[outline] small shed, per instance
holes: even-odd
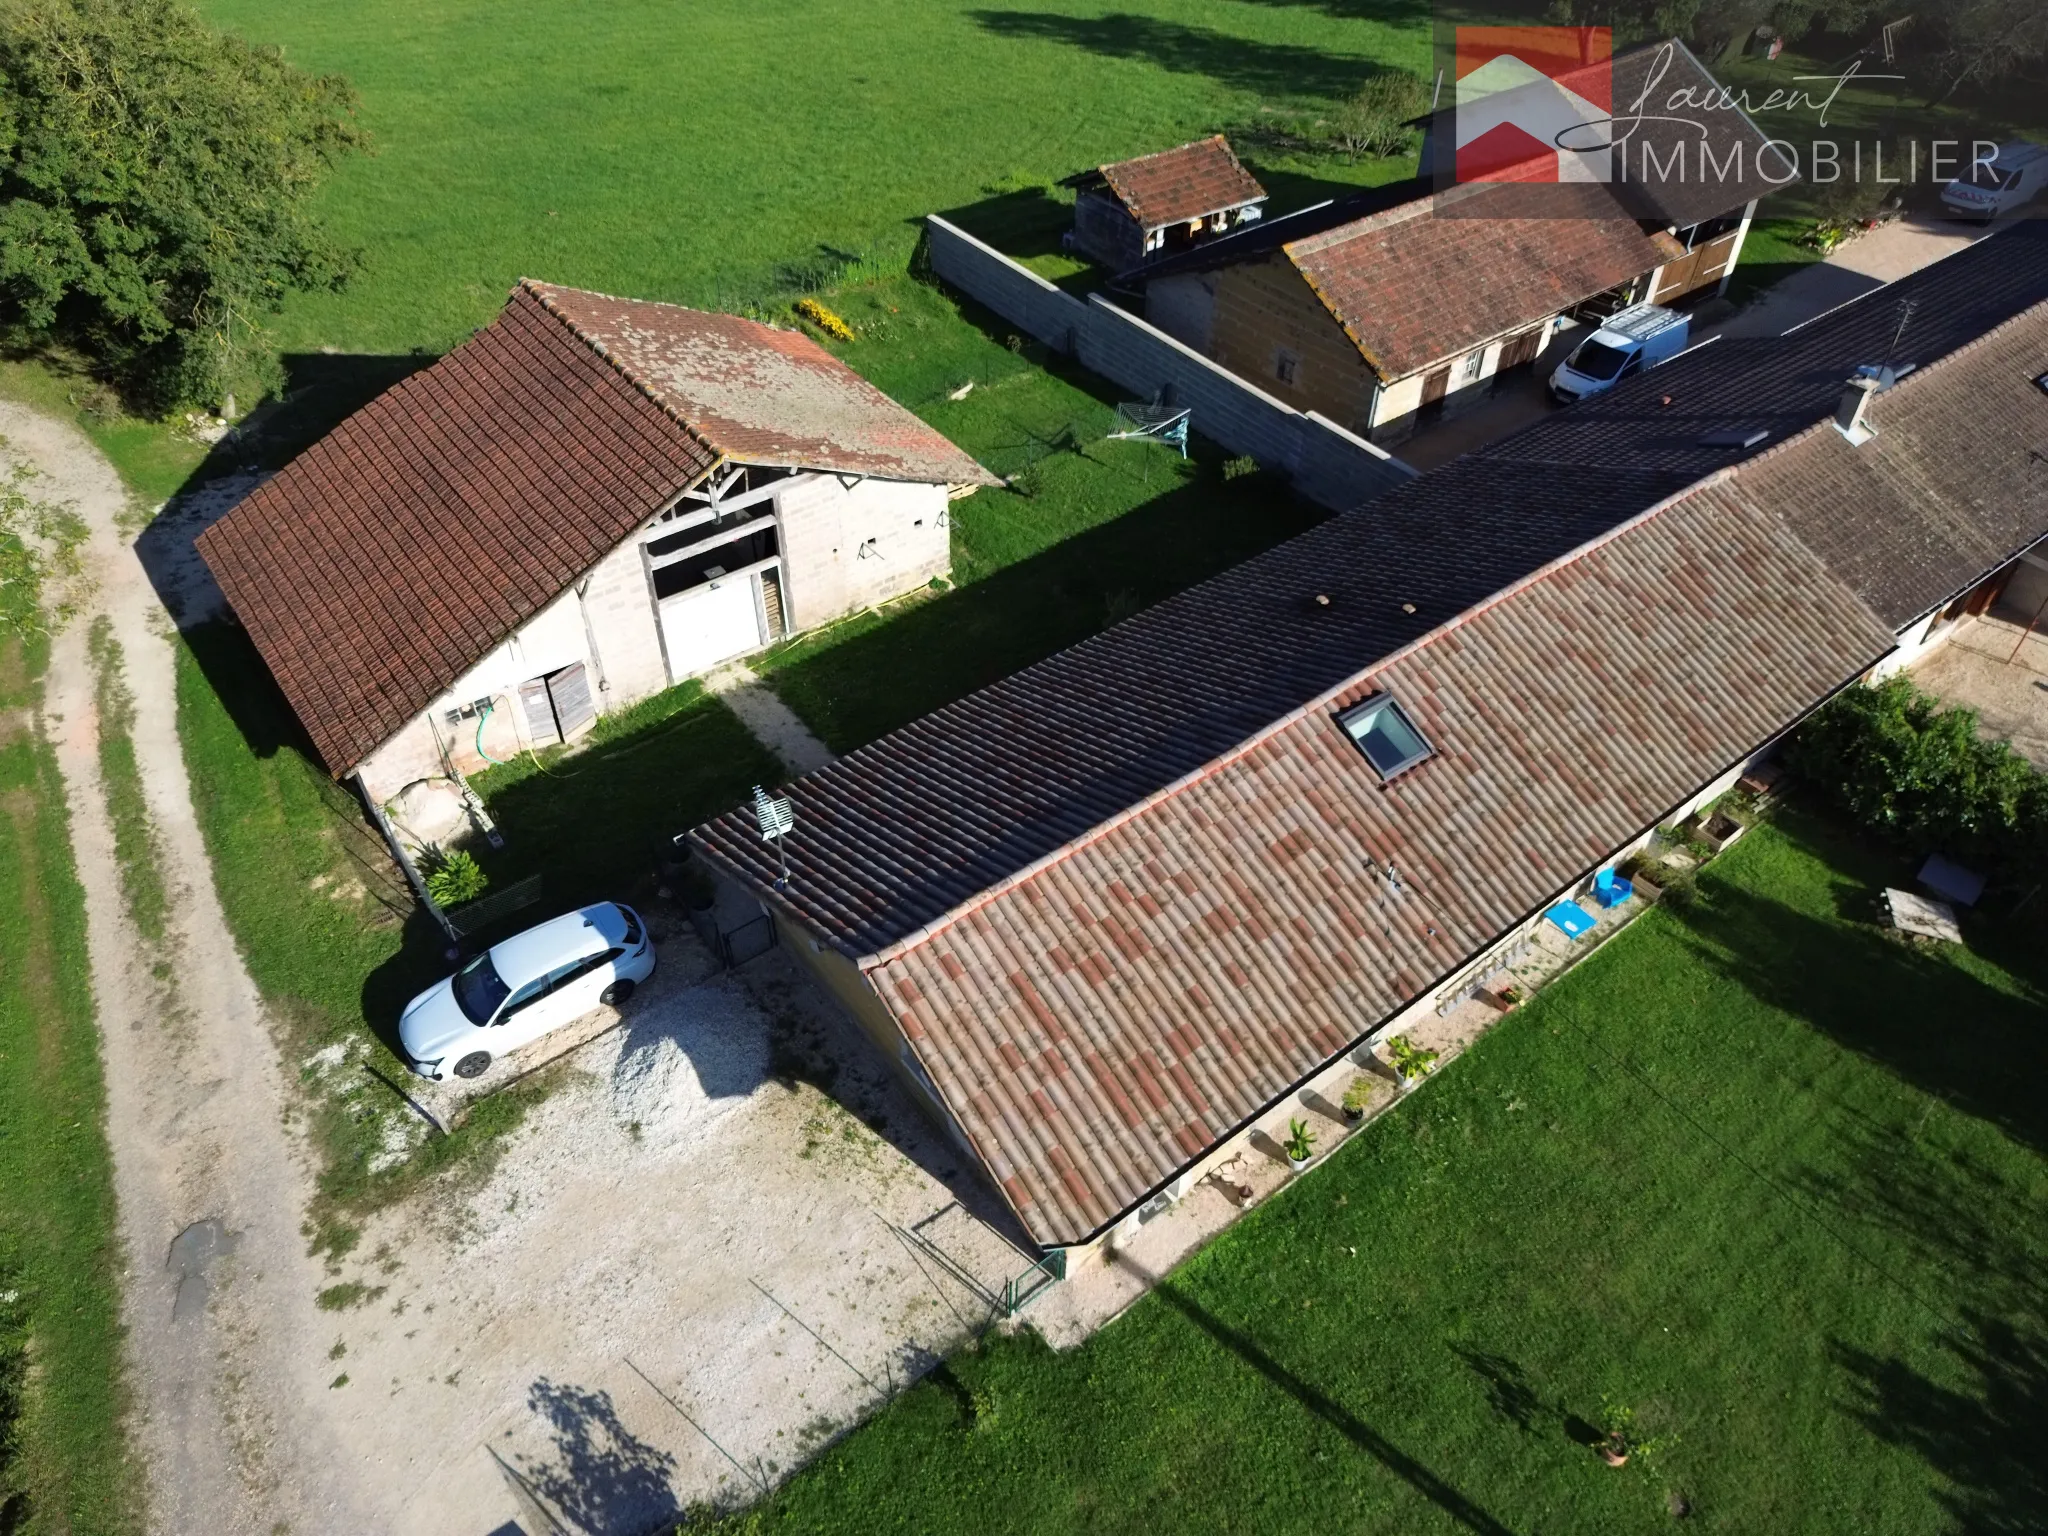
[[[1084,172],[1065,181],[1077,191],[1074,225],[1068,247],[1116,272],[1126,271],[1163,256],[1183,251],[1259,218],[1268,193],[1242,165],[1221,134],[1195,142]]]

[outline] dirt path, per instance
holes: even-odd
[[[173,1533],[372,1530],[325,1444],[319,1397],[326,1389],[314,1296],[323,1282],[298,1230],[308,1188],[299,1149],[283,1125],[284,1091],[259,998],[233,947],[210,876],[176,733],[173,632],[120,524],[128,499],[111,465],[73,426],[0,401],[0,438],[44,475],[39,494],[73,506],[91,530],[83,553],[93,592],[53,646],[46,699],[47,722],[65,782],[75,860],[86,899],[93,986],[101,1028],[126,1280],[123,1303],[137,1439],[149,1473],[149,1529]],[[108,617],[134,701],[133,741],[158,845],[169,907],[161,975],[129,916],[100,778],[94,672],[87,631],[100,614]]]

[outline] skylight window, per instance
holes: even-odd
[[[1433,749],[1390,695],[1379,694],[1337,716],[1340,725],[1358,746],[1383,780],[1390,780],[1432,755]]]

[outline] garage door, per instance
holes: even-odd
[[[663,634],[672,680],[678,680],[704,671],[727,658],[758,646],[761,640],[751,577],[724,578],[720,583],[665,600],[660,607]]]

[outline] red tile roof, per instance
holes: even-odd
[[[738,317],[530,282],[521,285],[720,455],[748,463],[937,483],[991,485],[998,481],[954,444],[803,334]]]
[[[1142,228],[1153,229],[1262,201],[1268,194],[1241,164],[1222,134],[1188,144],[1099,168],[1099,172]]]
[[[958,449],[802,335],[735,318],[527,283],[515,290],[498,319],[441,361],[385,392],[300,456],[200,538],[199,549],[331,771],[346,773],[655,512],[725,458],[890,477],[985,483],[991,478]]]
[[[1426,198],[1287,244],[1283,251],[1385,382],[1400,379],[1543,320],[1683,254],[1678,242],[1623,215],[1604,186],[1585,185],[1586,217],[1493,217],[1490,207],[1514,208],[1526,189],[1510,184],[1476,186]],[[1547,196],[1569,195],[1570,186],[1541,188]]]
[[[695,829],[698,848],[863,967],[998,1185],[1042,1244],[1085,1240],[1401,1008],[1441,986],[1560,889],[1892,648],[1895,626],[2048,531],[2048,505],[2029,468],[2048,410],[2032,379],[2048,329],[2048,231],[2021,228],[1805,327],[1767,349],[1716,348],[1618,391],[1597,450],[1558,448],[1558,417],[1321,527],[795,782],[790,891],[770,893],[776,865],[742,812]],[[1879,438],[1852,450],[1825,421],[1839,381],[1872,345],[1890,343],[1904,299],[1915,301],[1918,373],[1874,402]],[[1384,788],[1333,720],[1341,706],[1381,689],[1408,708],[1437,755]],[[1747,408],[1785,429],[1759,458],[1700,463],[1700,435],[1742,425]],[[1983,478],[1926,492],[1960,451]],[[1373,865],[1399,869],[1405,893],[1389,896]]]
[[[1388,657],[1167,792],[863,964],[967,1136],[1035,1239],[1048,1246],[1085,1240],[1413,998],[1424,994],[1558,890],[1889,649],[1893,636],[1776,518],[1718,484],[1646,516]],[[1435,757],[1385,787],[1334,721],[1336,710],[1381,689],[1395,696],[1435,748]],[[738,818],[699,831],[713,857],[759,874]],[[925,779],[922,794],[974,802],[979,784]],[[799,883],[820,877],[805,867],[802,809],[790,852]],[[1372,864],[1398,868],[1406,894],[1389,897]]]

